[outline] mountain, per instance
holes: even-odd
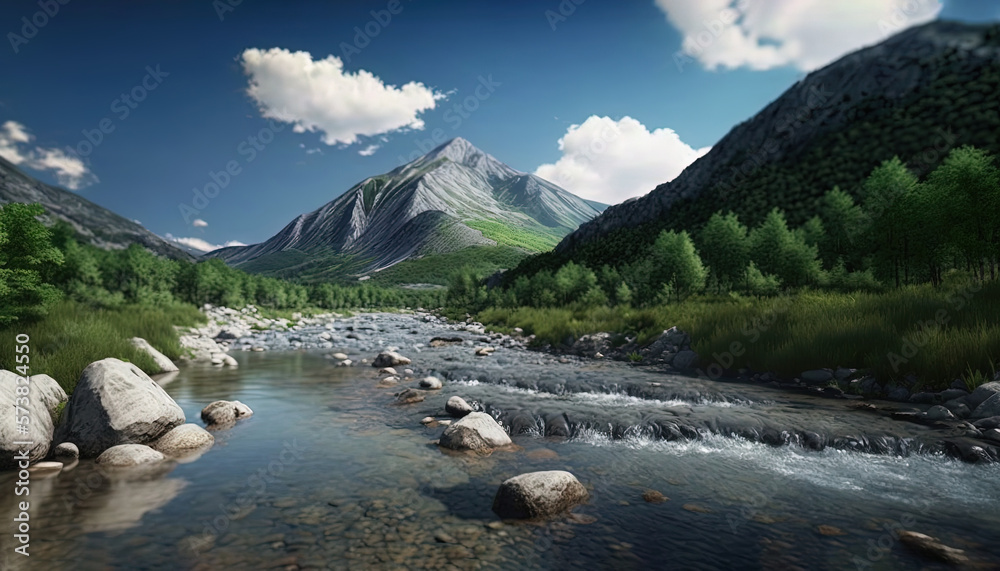
[[[257,245],[225,248],[209,253],[236,267],[253,272],[311,277],[377,272],[404,261],[427,256],[453,254],[471,246],[506,246],[534,252],[547,250],[582,223],[598,215],[600,206],[582,199],[541,178],[511,168],[458,137],[415,160],[382,175],[367,178],[318,210],[298,216],[271,239]]]
[[[662,229],[697,229],[716,211],[735,211],[745,223],[756,225],[774,206],[784,209],[790,224],[800,225],[815,213],[817,200],[835,185],[859,198],[859,183],[880,163],[897,155],[920,177],[934,169],[952,148],[973,145],[1000,154],[1000,27],[937,21],[899,33],[877,45],[854,52],[800,80],[751,119],[736,126],[707,153],[672,181],[661,185],[644,196],[613,206],[563,239],[554,252],[526,260],[510,277],[560,265],[570,259],[596,266],[606,263],[615,265],[640,255]]]
[[[75,230],[80,240],[105,249],[125,248],[134,243],[140,244],[156,254],[174,259],[192,260],[193,256],[182,250],[133,221],[118,215],[81,197],[77,194],[44,183],[22,172],[7,160],[0,158],[0,204],[12,202],[39,203],[44,207],[46,214],[44,222],[52,224],[59,220],[69,223]]]

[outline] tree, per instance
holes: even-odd
[[[826,236],[819,243],[820,256],[826,267],[834,267],[838,260],[842,260],[849,269],[857,269],[861,262],[856,242],[857,237],[863,224],[864,214],[859,206],[855,204],[854,199],[847,193],[835,187],[825,194],[820,203],[820,216]]]
[[[709,220],[700,233],[700,252],[712,275],[720,292],[724,288],[730,286],[742,277],[748,262],[749,245],[747,228],[741,223],[736,215],[731,212],[724,216],[718,211]]]
[[[704,288],[707,272],[697,252],[689,234],[685,231],[679,233],[672,231],[668,232],[664,231],[659,236],[653,246],[651,257],[653,268],[653,283],[661,286],[668,285],[675,298],[679,300]]]
[[[775,207],[767,216],[760,226],[750,232],[750,256],[762,275],[774,275],[787,287],[800,287],[817,283],[821,280],[822,274],[816,247],[807,244],[802,235],[791,231],[788,227],[783,213]]]
[[[897,156],[890,160],[884,162],[872,172],[863,184],[864,205],[863,210],[867,219],[865,237],[874,250],[873,254],[876,273],[893,281],[898,288],[907,278],[908,243],[906,236],[909,227],[907,223],[904,207],[904,203],[917,186],[917,180]]]
[[[43,278],[43,274],[52,275],[53,269],[63,263],[62,253],[51,244],[51,231],[36,218],[45,212],[39,204],[9,203],[0,208],[0,323],[37,318],[45,314],[48,305],[60,297],[59,290]]]

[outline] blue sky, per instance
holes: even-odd
[[[210,244],[262,242],[298,214],[317,208],[366,177],[388,171],[444,138],[462,137],[517,169],[541,174],[586,197],[615,203],[670,179],[738,123],[747,119],[807,72],[902,28],[938,17],[976,21],[1000,19],[1000,3],[980,1],[778,0],[758,4],[744,0],[681,1],[539,0],[519,2],[384,0],[350,2],[200,0],[195,2],[100,2],[7,1],[0,5],[0,27],[7,38],[0,51],[4,80],[0,86],[0,154],[44,181],[70,187],[83,196],[143,224],[160,235],[199,239]],[[195,201],[193,190],[213,182],[230,180],[210,201]],[[831,4],[857,10],[827,15]],[[366,42],[355,29],[378,32]],[[816,6],[810,14],[800,15],[802,3]],[[361,85],[364,96],[346,94]]]

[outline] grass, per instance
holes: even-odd
[[[507,246],[472,246],[452,253],[428,255],[424,257],[405,261],[380,271],[371,274],[371,283],[384,287],[405,284],[423,283],[447,286],[454,272],[464,267],[470,268],[474,273],[481,275],[489,275],[498,270],[512,268],[528,255],[522,250]]]
[[[484,323],[507,330],[520,326],[540,343],[562,343],[585,334],[603,331],[637,335],[640,343],[650,342],[663,330],[675,325],[691,335],[694,349],[702,358],[702,367],[716,362],[729,369],[749,367],[757,371],[772,371],[791,378],[808,369],[842,366],[869,369],[880,379],[899,380],[912,372],[926,388],[945,388],[955,379],[981,384],[992,374],[993,364],[1000,356],[1000,281],[978,286],[949,285],[938,289],[928,286],[913,286],[885,293],[855,293],[803,292],[792,296],[766,299],[710,297],[692,299],[682,303],[638,309],[628,307],[487,309],[477,317]]]
[[[534,252],[542,252],[551,250],[566,233],[546,228],[531,228],[515,226],[511,224],[493,220],[465,220],[465,225],[482,233],[484,237],[496,241],[498,245],[502,245],[520,248]]]
[[[30,374],[49,374],[70,394],[73,390],[83,369],[92,362],[111,357],[134,363],[147,373],[156,373],[155,364],[149,356],[133,347],[129,340],[133,337],[142,337],[172,360],[181,357],[182,351],[174,325],[191,326],[204,321],[204,317],[194,305],[176,304],[162,307],[128,306],[112,309],[95,309],[83,304],[70,301],[62,301],[52,307],[45,319],[29,324],[15,324],[2,329],[2,336],[7,340],[0,344],[0,368],[14,370],[14,337],[25,332],[30,338]]]

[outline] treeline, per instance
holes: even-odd
[[[1000,173],[991,154],[971,146],[953,150],[922,182],[897,158],[883,162],[864,180],[860,205],[849,194],[835,187],[821,198],[816,214],[798,228],[790,227],[782,210],[773,208],[760,223],[750,229],[735,213],[718,211],[696,231],[661,231],[653,243],[618,263],[593,267],[569,261],[554,271],[544,269],[531,275],[520,275],[504,287],[488,291],[469,271],[456,276],[449,290],[447,303],[453,307],[545,307],[566,306],[591,307],[607,304],[647,305],[677,301],[699,292],[767,296],[804,288],[844,291],[874,291],[921,283],[941,284],[947,271],[963,271],[981,281],[996,279],[1000,238]]]
[[[196,263],[158,257],[137,244],[120,250],[105,250],[76,241],[72,227],[62,222],[49,229],[36,219],[45,212],[39,205],[12,203],[0,207],[0,324],[42,318],[53,302],[65,298],[104,308],[113,308],[131,304],[162,306],[177,302],[241,307],[248,304],[275,309],[301,309],[309,307],[334,310],[356,308],[380,308],[416,306],[439,307],[443,300],[443,292],[380,287],[368,284],[346,285],[327,283],[303,285],[280,279],[258,276],[228,267],[218,258]]]

